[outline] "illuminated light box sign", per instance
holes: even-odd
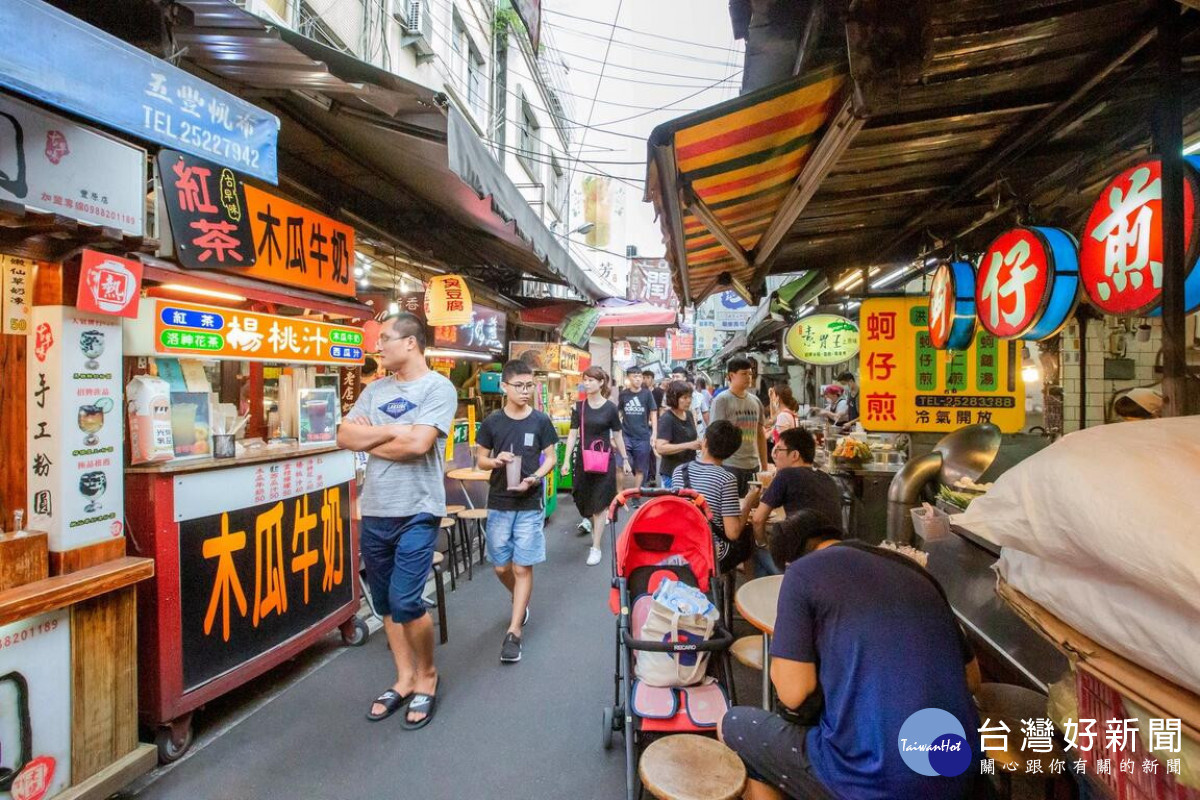
[[[830,314],[814,314],[798,321],[791,326],[784,335],[784,349],[795,359],[812,365],[829,366],[840,364],[853,358],[859,351],[859,325],[844,317]]]
[[[860,410],[863,426],[870,431],[923,431],[947,433],[970,424],[991,423],[1010,433],[1021,431],[1025,422],[1025,394],[1015,342],[1007,342],[984,330],[976,332],[969,347],[950,353],[934,348],[929,329],[927,302],[922,298],[879,298],[865,300],[860,310],[861,334],[860,373]]]
[[[364,360],[363,333],[360,329],[319,322],[308,319],[262,314],[227,308],[159,299],[154,307],[153,355],[233,359],[290,363],[361,364]]]
[[[963,350],[970,346],[973,340],[976,323],[975,304],[975,274],[973,266],[967,262],[955,261],[941,265],[935,273],[929,297],[928,326],[930,338],[933,348],[941,350]]]
[[[1161,313],[1163,260],[1162,221],[1162,167],[1160,159],[1151,159],[1138,164],[1121,173],[1104,187],[1085,224],[1080,243],[1080,278],[1090,303],[1102,313],[1121,316],[1147,316]],[[1184,263],[1190,266],[1184,289],[1184,303],[1187,314],[1200,308],[1200,269],[1196,266],[1200,253],[1200,238],[1197,234],[1196,202],[1200,192],[1200,160],[1188,156],[1184,161]]]
[[[175,518],[179,525],[179,569],[189,578],[180,584],[184,688],[195,688],[301,633],[352,601],[356,569],[352,554],[350,520],[350,485],[354,478],[353,454],[343,451],[304,458],[182,476],[177,480]]]
[[[980,327],[1001,339],[1020,339],[1041,340],[1057,334],[1077,306],[1079,295],[1079,265],[1077,244],[1070,234],[1060,229],[1045,227],[1018,227],[1003,233],[993,241],[982,258],[977,275],[975,300]]]

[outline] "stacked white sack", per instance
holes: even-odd
[[[1158,674],[1200,692],[1200,416],[1107,425],[1073,433],[1004,473],[987,494],[977,499],[954,522],[1004,547],[998,569],[1009,583],[1082,632]]]

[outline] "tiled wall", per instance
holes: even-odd
[[[1152,385],[1161,381],[1161,376],[1155,369],[1156,358],[1161,347],[1162,333],[1161,321],[1157,319],[1120,319],[1108,317],[1101,320],[1090,320],[1087,326],[1087,391],[1080,381],[1080,368],[1079,323],[1074,319],[1064,331],[1061,350],[1062,366],[1061,376],[1064,393],[1064,433],[1080,429],[1081,392],[1085,394],[1087,427],[1105,423],[1115,393],[1131,387]],[[1140,324],[1150,325],[1149,341],[1142,342],[1132,333],[1122,336],[1125,349],[1124,357],[1135,361],[1135,377],[1131,380],[1103,380],[1105,359],[1122,357],[1114,353],[1113,333],[1122,321],[1135,331]]]

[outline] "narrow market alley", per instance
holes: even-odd
[[[457,591],[447,593],[449,642],[434,652],[442,680],[435,721],[416,733],[402,730],[399,714],[377,724],[363,718],[373,698],[390,684],[390,658],[380,629],[363,648],[342,648],[336,634],[304,656],[236,692],[235,697],[196,714],[196,744],[181,761],[150,774],[117,797],[144,800],[263,800],[307,798],[503,798],[614,798],[624,791],[624,760],[619,745],[607,753],[601,749],[601,707],[612,702],[613,619],[608,610],[609,560],[594,568],[584,565],[588,539],[575,537],[576,516],[567,496],[547,528],[548,562],[535,570],[535,587],[522,662],[503,667],[497,658],[505,627],[507,597],[488,566],[476,567],[473,581],[460,578]],[[289,681],[265,704],[249,707],[270,691],[265,686]]]

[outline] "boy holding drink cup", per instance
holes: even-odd
[[[490,471],[486,535],[487,553],[499,579],[512,596],[510,623],[502,644],[500,659],[502,663],[515,663],[521,659],[523,627],[528,618],[528,605],[532,590],[534,565],[545,560],[543,479],[555,468],[558,435],[548,416],[532,407],[531,402],[536,385],[531,367],[521,360],[511,360],[503,367],[501,383],[506,399],[503,408],[489,415],[481,425],[477,435],[477,467]]]

